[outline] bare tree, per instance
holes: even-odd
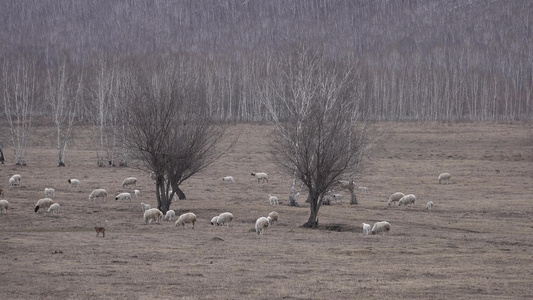
[[[271,114],[276,125],[272,150],[276,162],[288,172],[295,175],[307,188],[309,193],[307,202],[310,202],[310,216],[304,227],[316,228],[318,224],[318,213],[323,195],[345,175],[353,176],[358,171],[363,157],[362,153],[367,142],[367,127],[361,120],[355,108],[357,104],[353,99],[355,84],[352,69],[340,65],[328,59],[322,51],[300,48],[297,52],[281,61],[280,71],[268,86],[269,91],[263,99]]]

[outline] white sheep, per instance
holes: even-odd
[[[383,233],[390,231],[391,227],[390,223],[389,223],[386,221],[382,221],[380,222],[376,222],[373,227],[370,234],[375,235],[379,233]]]
[[[366,223],[362,223],[363,227],[362,226],[363,230],[363,234],[365,235],[369,235],[370,234],[372,229],[371,225],[370,225]]]
[[[268,227],[269,226],[269,222],[267,218],[263,217],[261,217],[256,220],[255,227],[256,233],[259,235],[263,235],[263,234]]]
[[[122,184],[122,187],[125,188],[130,186],[131,185],[136,186],[137,179],[134,177],[129,177],[125,179],[124,180]]]
[[[392,203],[395,202],[399,201],[405,194],[401,192],[397,192],[390,195],[388,202],[388,204],[390,207]]]
[[[48,212],[51,212],[55,214],[55,213],[59,213],[60,211],[60,205],[57,203],[52,204],[48,209]]]
[[[44,191],[45,197],[50,198],[54,198],[54,196],[55,190],[52,188],[45,188]]]
[[[137,199],[138,198],[140,197],[140,190],[136,189],[135,188],[134,193]]]
[[[175,211],[173,210],[168,210],[165,215],[164,220],[169,221],[173,220],[173,219],[175,216]]]
[[[11,177],[9,182],[11,183],[11,179],[13,179],[16,184],[15,184],[16,186],[20,185],[21,177],[21,175],[17,174],[15,174]]]
[[[269,201],[270,205],[278,205],[279,203],[279,201],[277,197],[275,196],[273,196],[269,194]]]
[[[153,220],[156,223],[160,223],[160,221],[163,217],[163,213],[158,209],[156,208],[152,208],[150,209],[145,211],[143,217],[146,225],[147,224],[151,224]]]
[[[218,226],[218,216],[216,216],[212,218],[210,222],[212,225],[217,226]]]
[[[189,213],[185,213],[179,216],[177,221],[175,223],[176,228],[177,226],[182,225],[185,229],[185,224],[188,223],[192,223],[192,229],[194,229],[194,223],[196,222],[197,218],[195,214],[191,212],[187,212]]]
[[[399,202],[398,206],[406,205],[404,206],[410,205],[414,205],[416,200],[416,196],[412,194],[409,194],[404,196],[397,202]]]
[[[234,218],[233,214],[230,213],[230,212],[223,212],[225,213],[221,213],[217,218],[216,222],[218,226],[227,225],[229,228],[229,224]]]
[[[131,194],[126,192],[124,192],[119,194],[115,197],[115,201],[119,200],[120,201],[127,201],[131,202]]]
[[[253,177],[257,178],[257,182],[260,183],[261,181],[265,181],[268,182],[268,177],[267,173],[261,172],[256,173],[252,172],[251,175],[251,176],[255,176]]]
[[[434,203],[432,201],[428,201],[426,207],[428,211],[434,210],[433,209]]]
[[[10,178],[9,181],[9,185],[12,186],[19,186],[20,182],[16,181],[16,179],[12,178]]]
[[[223,181],[225,182],[229,182],[233,183],[234,182],[234,178],[231,176],[225,176],[224,178],[223,176]]]
[[[152,208],[151,207],[149,204],[144,204],[146,203],[141,202],[141,207],[142,205],[143,212],[148,210]]]
[[[274,223],[278,221],[279,214],[275,211],[271,211],[273,212],[270,212],[268,216],[271,220],[269,220],[269,225],[273,225]]]
[[[80,184],[81,183],[80,180],[76,179],[68,179],[68,183],[70,183],[71,187],[78,187]]]
[[[369,191],[370,190],[366,187],[358,187],[361,191],[363,193],[368,193]]]
[[[450,184],[451,182],[451,175],[448,173],[443,173],[438,176],[439,185],[440,184]]]
[[[96,189],[92,191],[89,196],[89,200],[94,201],[97,199],[95,198],[103,198],[104,201],[106,201],[107,197],[107,193],[105,189]]]
[[[3,214],[7,214],[7,211],[9,206],[9,202],[6,200],[0,200],[0,213]]]
[[[36,212],[40,209],[48,209],[54,202],[52,199],[48,198],[43,198],[37,201],[34,211]]]

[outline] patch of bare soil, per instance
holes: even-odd
[[[174,222],[145,225],[142,218],[141,201],[155,206],[154,187],[147,173],[135,168],[98,167],[88,128],[79,128],[75,147],[67,150],[67,167],[55,167],[56,152],[51,144],[35,142],[30,149],[29,166],[14,166],[10,149],[6,149],[7,165],[0,165],[0,186],[11,205],[6,215],[0,215],[0,259],[1,299],[392,299],[532,299],[533,230],[531,196],[533,192],[533,138],[530,127],[522,124],[470,123],[378,123],[374,128],[383,136],[367,159],[365,170],[356,185],[369,187],[369,192],[358,194],[359,205],[349,205],[349,194],[343,190],[345,202],[322,207],[319,213],[320,227],[316,230],[300,228],[309,216],[309,208],[304,204],[305,193],[300,197],[301,208],[287,206],[291,178],[272,163],[268,147],[270,127],[250,124],[233,126],[228,134],[241,136],[234,150],[183,185],[188,200],[176,200],[171,207],[179,214],[192,211],[199,217],[195,229],[174,227]],[[133,198],[132,203],[114,201],[114,196],[123,191],[121,181],[128,176],[137,176],[141,198]],[[55,187],[54,200],[62,205],[60,213],[34,212],[35,203],[44,196],[44,187]],[[280,221],[259,237],[254,231],[254,221],[273,210],[279,213]],[[417,200],[413,207],[387,206],[388,196],[397,191],[416,194]],[[390,222],[393,229],[386,235],[363,236],[361,227],[363,222],[372,224],[383,220]],[[212,217],[227,210],[236,217],[229,227],[215,227],[209,224]],[[96,187],[106,189],[110,195],[106,201],[89,202],[88,195]],[[269,183],[256,183],[250,172],[268,172]],[[439,186],[437,176],[443,172],[452,173],[452,184]],[[8,180],[15,172],[22,175],[21,187],[8,187]],[[268,194],[278,195],[281,203],[276,206],[269,205]],[[82,183],[80,188],[70,188],[68,178],[79,178]],[[37,128],[39,136],[51,136],[52,128]],[[106,237],[96,236],[95,226],[106,227]],[[425,211],[425,203],[431,200],[436,204],[432,212]],[[222,176],[234,176],[235,183],[222,182]]]

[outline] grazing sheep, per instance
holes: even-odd
[[[257,182],[260,183],[261,181],[265,181],[268,182],[268,177],[267,173],[262,172],[256,173],[252,172],[251,175],[251,176],[255,176],[253,177],[257,178]]]
[[[269,199],[270,205],[278,205],[279,203],[278,198],[275,196],[273,196],[269,194]]]
[[[428,201],[426,207],[428,211],[434,210],[433,209],[434,203],[432,201]]]
[[[360,192],[367,193],[369,192],[369,189],[366,187],[357,187],[362,191]]]
[[[68,179],[68,183],[70,183],[71,187],[78,187],[80,184],[80,180],[76,179]]]
[[[45,197],[50,198],[54,198],[54,194],[55,190],[52,188],[45,188],[44,191]]]
[[[398,206],[406,205],[404,206],[410,205],[414,205],[416,200],[416,196],[412,194],[409,194],[404,196],[397,202],[399,202]]]
[[[98,198],[103,198],[104,201],[106,201],[107,197],[107,193],[105,189],[94,189],[89,196],[89,200],[91,201],[95,201],[97,197]]]
[[[225,213],[221,213],[217,218],[217,222],[216,220],[218,226],[227,225],[229,228],[229,224],[234,218],[233,214],[229,213],[231,212],[223,212]]]
[[[278,216],[280,215],[275,211],[273,211],[269,213],[270,214],[267,216],[271,218],[271,222],[270,220],[269,225],[273,225],[274,223],[278,221]]]
[[[440,184],[450,184],[451,182],[451,175],[448,173],[443,173],[438,176],[439,185]]]
[[[142,205],[143,212],[148,210],[152,208],[151,207],[149,204],[144,204],[142,201],[141,203],[141,207]]]
[[[20,182],[16,181],[14,178],[10,178],[9,181],[9,185],[12,186],[19,186]]]
[[[122,184],[122,187],[125,188],[130,186],[131,185],[136,186],[137,179],[134,177],[129,177],[125,179],[124,180]]]
[[[99,233],[102,233],[102,235],[105,239],[105,228],[103,227],[94,227],[94,229],[96,233],[96,237],[98,237]]]
[[[218,216],[216,216],[212,218],[210,223],[215,226],[218,226]]]
[[[256,233],[259,235],[263,235],[264,232],[269,225],[269,223],[268,219],[264,217],[260,217],[260,218],[256,220],[255,227]]]
[[[160,223],[160,221],[163,217],[163,214],[159,209],[155,208],[151,208],[151,209],[145,211],[143,217],[146,224],[151,224],[153,220],[154,221],[157,223]]]
[[[192,229],[194,229],[194,223],[196,222],[197,218],[195,214],[191,212],[187,213],[186,213],[179,216],[177,221],[175,222],[175,226],[182,225],[185,229],[185,224],[188,223],[192,223]]]
[[[390,231],[391,227],[390,223],[389,223],[385,221],[380,221],[382,222],[376,222],[373,227],[370,234],[375,235],[379,233],[383,233]]]
[[[55,214],[55,213],[59,213],[60,211],[60,205],[57,203],[52,204],[48,209],[48,212],[51,212]]]
[[[40,208],[44,209],[48,209],[54,202],[52,199],[48,198],[43,198],[37,201],[34,211],[37,212]]]
[[[392,203],[395,202],[399,201],[403,196],[405,196],[404,194],[400,192],[395,192],[397,193],[394,193],[390,196],[388,201],[388,205],[391,206]]]
[[[225,176],[227,177],[223,177],[223,181],[225,182],[229,182],[233,183],[234,182],[234,178],[231,176]]]
[[[134,193],[137,199],[138,198],[140,197],[140,190],[136,189],[135,188]]]
[[[370,225],[366,223],[362,223],[363,227],[362,226],[363,230],[363,234],[365,235],[369,235],[370,234],[372,229],[371,225]]]
[[[126,192],[118,194],[115,198],[115,201],[119,200],[122,201],[127,201],[131,202],[131,194]]]
[[[6,200],[0,200],[0,213],[3,214],[7,214],[7,211],[9,206],[9,202]]]
[[[169,221],[173,220],[173,219],[175,216],[175,211],[173,210],[168,210],[165,215],[164,220]]]
[[[18,184],[16,184],[17,186],[20,185],[21,177],[22,176],[18,174],[14,174],[11,178]]]

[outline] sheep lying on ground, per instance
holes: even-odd
[[[137,179],[134,177],[129,177],[125,179],[124,180],[122,184],[122,187],[125,188],[129,187],[131,185],[136,186]]]
[[[115,201],[119,200],[122,201],[127,201],[131,202],[131,194],[126,192],[118,194],[115,198]]]
[[[369,235],[370,234],[372,229],[370,225],[366,223],[362,223],[363,227],[362,226],[363,230],[363,234],[365,235]]]
[[[234,218],[233,214],[230,213],[230,212],[223,212],[225,213],[221,213],[217,218],[216,222],[218,226],[227,225],[229,228],[229,224]]]
[[[95,232],[96,230],[96,235],[98,238],[99,233],[102,233],[102,236],[105,237],[105,228],[103,227],[94,227]]]
[[[428,211],[434,210],[433,209],[434,203],[432,201],[428,201],[426,207]]]
[[[61,212],[60,211],[60,205],[57,203],[52,204],[48,209],[48,212],[57,213]]]
[[[43,198],[37,201],[34,211],[36,212],[40,209],[48,209],[54,202],[52,199],[48,198]]]
[[[394,193],[390,196],[388,201],[388,205],[391,206],[392,203],[395,202],[399,201],[403,196],[405,196],[404,194],[400,192],[395,192],[397,193]]]
[[[273,196],[269,194],[269,199],[270,205],[278,205],[279,203],[279,201],[277,197],[275,196]]]
[[[3,214],[7,214],[7,211],[9,206],[9,202],[6,200],[0,200],[0,213]]]
[[[94,189],[89,196],[89,200],[94,201],[97,199],[95,198],[103,198],[104,201],[106,201],[107,197],[107,193],[105,189]]]
[[[185,229],[185,224],[188,223],[192,223],[192,229],[194,229],[194,223],[196,222],[197,218],[195,214],[191,212],[189,212],[179,216],[177,222],[176,220],[175,225],[176,227],[180,225],[184,227]]]
[[[448,173],[443,173],[438,176],[439,185],[440,184],[450,184],[451,182],[451,175]]]
[[[262,235],[268,227],[269,226],[269,222],[267,218],[263,217],[261,217],[257,219],[255,225],[255,229],[257,234]]]
[[[165,215],[164,220],[169,221],[173,220],[173,219],[175,216],[175,211],[173,210],[168,210]]]
[[[225,182],[229,182],[233,183],[234,182],[234,178],[231,176],[225,176],[227,177],[223,177],[223,181]]]
[[[362,191],[360,192],[367,193],[369,192],[369,189],[366,187],[360,187],[358,188]]]
[[[278,219],[279,214],[275,211],[273,211],[269,213],[268,218],[270,218],[269,223],[269,225],[272,225],[279,220]]]
[[[54,194],[55,190],[52,188],[45,188],[44,191],[45,197],[50,198],[54,198]]]
[[[251,176],[255,176],[253,177],[257,178],[257,182],[260,183],[261,181],[265,181],[268,182],[268,177],[267,173],[261,172],[256,173],[252,172],[251,175]]]
[[[134,193],[137,199],[138,198],[140,197],[140,190],[136,189],[135,188]]]
[[[146,211],[152,208],[151,207],[149,204],[144,204],[142,201],[141,204],[143,211]]]
[[[379,233],[383,233],[390,231],[391,227],[390,223],[389,223],[385,221],[380,221],[382,222],[376,222],[373,227],[371,231],[371,234],[374,235]]]
[[[406,205],[404,206],[410,205],[414,205],[416,200],[416,199],[415,195],[411,194],[409,194],[404,196],[397,202],[399,202],[398,206]]]
[[[156,208],[152,208],[150,209],[145,211],[143,217],[146,225],[147,224],[151,224],[153,220],[156,223],[160,223],[160,221],[163,217],[163,213],[158,209]]]
[[[71,187],[78,187],[80,185],[80,181],[77,179],[68,179],[68,183],[70,183]]]

